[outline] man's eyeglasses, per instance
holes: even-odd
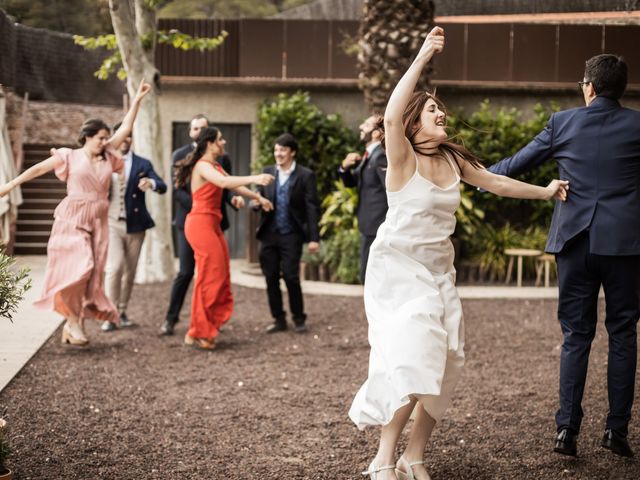
[[[584,85],[586,85],[592,83],[591,81],[579,81],[577,82],[580,89],[582,89]]]

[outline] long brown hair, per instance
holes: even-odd
[[[405,110],[402,119],[405,136],[410,142],[414,151],[424,155],[428,155],[433,153],[431,149],[425,148],[425,144],[429,144],[429,139],[420,142],[416,141],[416,136],[420,129],[420,117],[425,105],[429,99],[433,99],[436,103],[439,109],[448,115],[446,108],[442,101],[435,96],[435,94],[425,90],[426,91],[417,91],[413,93]],[[482,168],[482,162],[480,158],[471,152],[464,146],[452,141],[450,136],[449,140],[439,143],[438,150],[443,156],[449,154],[456,162],[458,168],[462,169],[460,161],[466,162],[470,164],[475,168]],[[383,134],[382,143],[384,149],[384,120],[380,119],[377,126]]]
[[[197,161],[203,156],[207,149],[208,143],[214,142],[218,139],[220,132],[217,128],[213,127],[206,127],[208,128],[202,129],[196,141],[196,148],[183,159],[177,162],[174,168],[175,172],[175,184],[176,188],[183,188],[190,180],[193,169]]]

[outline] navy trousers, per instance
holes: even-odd
[[[303,244],[304,240],[302,234],[294,233],[283,235],[273,232],[267,232],[260,239],[261,244],[259,256],[261,268],[266,280],[269,305],[271,314],[276,323],[286,324],[286,316],[283,306],[283,301],[280,286],[280,278],[284,278],[289,298],[289,307],[295,324],[300,325],[305,323],[306,318],[299,274]]]
[[[366,275],[366,270],[369,254],[370,248],[372,244],[376,237],[375,235],[367,235],[361,234],[360,264],[360,279],[362,284],[364,284]]]
[[[607,372],[609,409],[606,426],[626,437],[633,403],[637,356],[637,339],[636,328],[640,312],[640,256],[603,256],[589,253],[589,231],[580,234],[556,256],[558,270],[559,290],[558,316],[564,338],[561,351],[560,368],[560,407],[556,415],[557,429],[567,428],[579,434],[583,411],[581,404],[585,386],[591,344],[596,332],[599,287],[604,289],[606,308],[605,326],[609,337],[608,368]]]
[[[169,307],[166,316],[167,321],[175,325],[179,320],[179,316],[190,284],[194,276],[195,268],[195,262],[194,253],[186,238],[183,229],[178,229],[177,244],[179,263],[179,270],[173,282],[171,290]]]

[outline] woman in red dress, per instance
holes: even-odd
[[[245,187],[250,184],[269,185],[275,178],[268,174],[245,176],[229,176],[217,162],[217,158],[224,154],[224,146],[226,142],[219,130],[213,127],[209,127],[200,133],[195,150],[176,166],[176,186],[181,187],[190,181],[193,202],[191,211],[187,216],[185,224],[185,235],[194,252],[196,271],[192,301],[191,320],[189,329],[185,337],[185,343],[201,349],[210,350],[215,348],[215,340],[221,326],[230,319],[233,309],[233,297],[231,292],[229,251],[220,224],[222,216],[221,211],[221,203],[224,188],[257,201],[265,211],[273,209],[272,202]]]

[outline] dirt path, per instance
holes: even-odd
[[[346,417],[352,398],[366,375],[368,352],[366,321],[360,299],[307,296],[310,331],[306,336],[289,332],[268,336],[262,332],[269,321],[264,291],[235,287],[236,313],[221,335],[220,348],[213,352],[199,352],[181,345],[186,326],[182,321],[175,337],[167,339],[155,335],[166,308],[168,285],[136,286],[129,316],[140,324],[138,328],[106,334],[91,326],[92,347],[80,351],[62,347],[57,333],[0,395],[0,413],[7,411],[14,451],[9,463],[19,479],[328,479],[356,479],[375,453],[377,430],[358,431]],[[606,414],[606,333],[601,322],[593,349],[584,408],[586,416],[579,442],[579,459],[571,460],[552,453],[560,334],[555,318],[556,301],[508,301],[466,300],[467,367],[451,409],[436,430],[426,458],[433,479],[640,479],[640,460],[623,460],[598,447]],[[632,444],[640,455],[640,431],[636,415],[629,432]]]

